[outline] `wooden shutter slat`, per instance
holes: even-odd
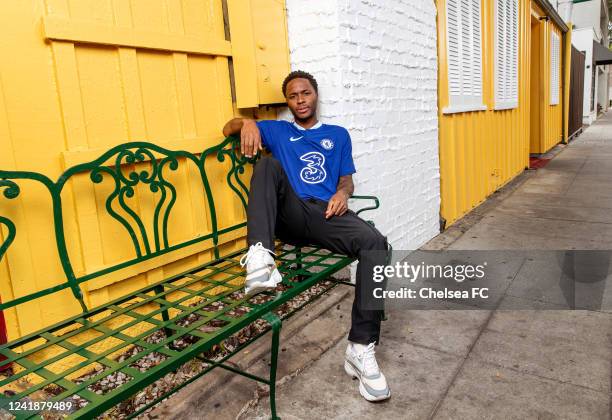
[[[550,78],[550,87],[551,91],[550,96],[550,105],[559,105],[560,67],[560,40],[558,34],[552,31],[551,36],[551,40],[550,53],[551,57]]]
[[[518,0],[497,0],[495,6],[496,17],[495,22],[496,27],[495,30],[496,35],[495,50],[495,106],[496,109],[504,109],[517,108],[518,102]]]

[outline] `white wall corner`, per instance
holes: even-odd
[[[355,1],[341,0],[317,1],[287,0],[291,69],[301,69],[312,73],[319,83],[320,97],[319,116],[324,123],[344,125],[349,131],[353,141],[353,155],[357,169],[355,190],[360,194],[371,194],[379,196],[382,208],[370,214],[380,231],[387,236],[395,249],[415,249],[439,233],[440,196],[439,181],[438,140],[436,8],[432,0],[399,0]],[[284,112],[282,118],[291,118],[290,113]]]

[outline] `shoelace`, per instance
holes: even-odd
[[[380,371],[375,357],[375,342],[370,343],[362,353],[358,355],[358,358],[362,360],[363,362],[364,371],[368,374],[376,374]]]
[[[265,254],[260,251],[264,251],[276,256],[275,253],[265,248],[261,242],[259,242],[254,245],[250,245],[248,252],[241,258],[239,262],[242,268],[246,265],[251,261],[258,256],[262,261]]]

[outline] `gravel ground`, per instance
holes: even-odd
[[[173,372],[169,373],[133,396],[104,413],[98,419],[123,419],[146,406],[186,381],[200,373],[210,365],[197,359],[193,359]],[[269,328],[265,320],[257,320],[228,338],[200,356],[210,360],[217,361],[231,353],[247,341]],[[331,286],[332,281],[326,280],[315,285],[273,311],[282,318]],[[130,381],[132,377],[122,372],[115,372],[86,387],[91,391],[103,395]],[[158,352],[152,352],[138,359],[129,366],[142,372],[147,371],[165,360],[167,356]],[[54,385],[45,387],[43,392],[31,396],[38,401],[48,399],[63,392],[62,388]],[[190,335],[186,335],[173,342],[173,347],[179,351],[196,342],[198,338]],[[143,347],[135,345],[116,358],[116,362],[122,362],[144,351]],[[72,381],[76,383],[84,382],[103,372],[104,366],[100,366]],[[205,332],[212,332],[225,325],[226,321],[216,320],[201,326],[199,330]],[[158,343],[166,337],[163,331],[158,331],[144,339],[152,344]],[[191,314],[177,323],[185,327],[201,319],[201,315]],[[251,309],[247,307],[240,307],[227,312],[227,316],[240,317]],[[43,412],[43,418],[50,420],[60,419],[66,416],[59,413]],[[74,394],[72,400],[80,409],[87,404],[86,400]],[[260,304],[272,299],[271,296],[257,295],[251,302]],[[216,311],[223,308],[223,302],[214,302],[204,310]],[[0,409],[0,420],[10,419],[15,417]],[[8,397],[14,395],[13,391],[5,390],[4,395]],[[242,298],[242,292],[234,292],[234,298]],[[285,290],[287,286],[281,284],[277,287],[278,291]],[[32,385],[23,383],[24,390]],[[8,377],[13,373],[7,371]],[[191,305],[198,305],[197,301]]]

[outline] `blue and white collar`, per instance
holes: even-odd
[[[321,127],[322,125],[323,124],[319,121],[313,126],[308,129],[305,128],[301,126],[294,121],[293,120],[293,125],[298,129],[303,131],[316,129]]]

